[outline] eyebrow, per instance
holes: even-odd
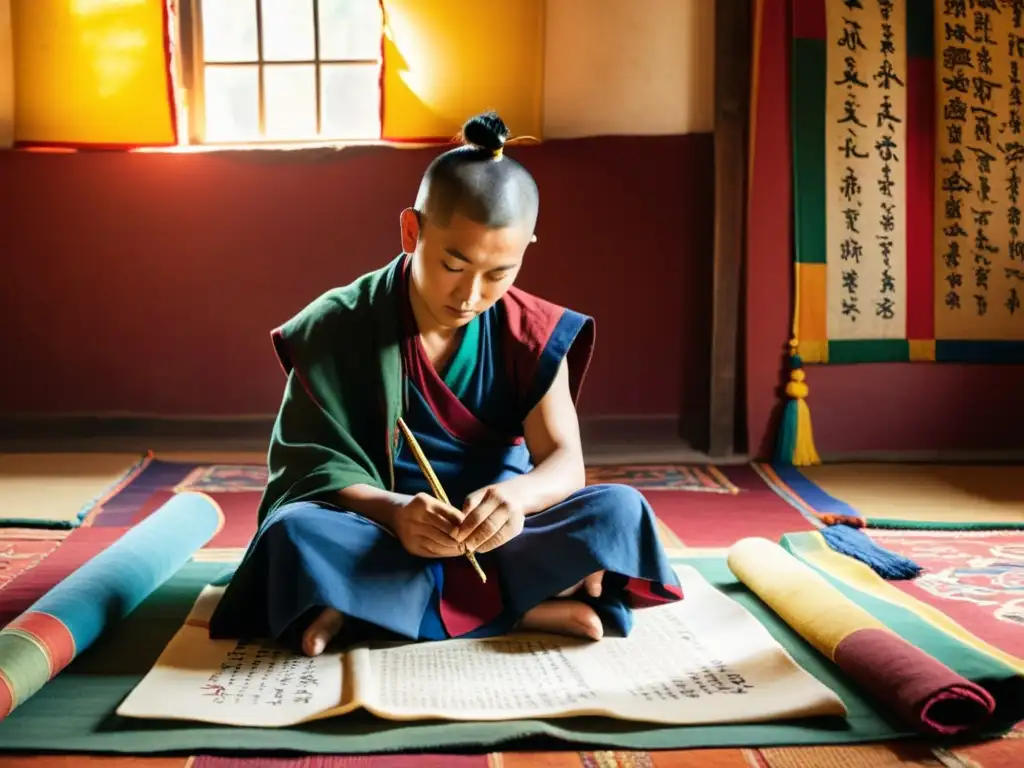
[[[469,264],[473,262],[468,258],[458,250],[454,248],[445,248],[446,252],[450,255],[457,259]]]
[[[446,248],[445,251],[454,258],[455,258],[465,263],[472,265],[472,261],[458,250],[455,248]],[[493,268],[488,272],[497,272],[510,270],[516,266],[516,264],[509,264]]]

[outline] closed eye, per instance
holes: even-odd
[[[451,267],[450,265],[443,261],[442,260],[442,265],[445,270],[449,272],[454,273],[462,272],[464,270],[460,269]]]

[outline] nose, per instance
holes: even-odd
[[[458,284],[457,297],[460,304],[468,308],[475,307],[480,301],[482,294],[482,279],[478,276],[469,276]]]

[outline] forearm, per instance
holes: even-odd
[[[524,514],[529,515],[540,512],[562,501],[585,486],[586,482],[584,462],[580,451],[567,447],[559,447],[538,463],[531,472],[511,479],[500,484],[522,507]]]
[[[394,532],[397,512],[408,504],[411,498],[410,496],[385,491],[366,484],[357,484],[344,489],[338,492],[339,500],[339,506],[375,522]]]

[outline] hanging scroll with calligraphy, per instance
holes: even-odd
[[[795,223],[794,350],[799,364],[901,361],[972,362],[1024,362],[1024,229],[1020,159],[1024,157],[1022,85],[1024,78],[1024,0],[793,0],[792,121]]]
[[[1022,79],[1024,75],[1024,0],[943,0],[935,6],[936,56],[938,105],[935,240],[936,340],[955,340],[962,351],[957,357],[985,360],[998,356],[1020,362],[1019,347],[1024,345],[1024,233],[1021,222],[1022,190],[1020,165],[1024,155],[1024,129],[1022,125]]]

